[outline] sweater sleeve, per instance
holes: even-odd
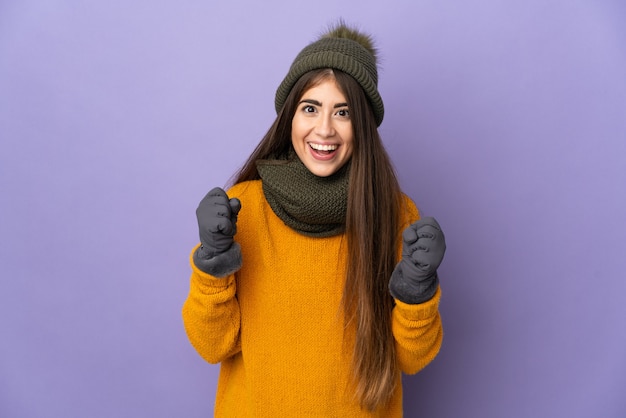
[[[397,356],[401,370],[407,374],[413,374],[418,372],[431,362],[439,352],[443,337],[443,330],[439,310],[439,303],[441,295],[441,291],[438,286],[436,292],[432,298],[422,303],[416,304],[408,304],[396,299],[392,315],[392,332],[395,339]],[[420,218],[420,213],[414,203],[408,196],[404,196],[404,218],[401,225],[402,231],[414,222]],[[402,242],[400,241],[398,247],[398,262],[401,258],[402,250]]]
[[[395,339],[397,356],[401,370],[407,374],[413,374],[418,372],[431,362],[439,352],[443,337],[443,329],[438,307],[442,290],[438,289],[433,298],[421,304],[407,304],[397,300],[392,313],[392,332]]]
[[[187,335],[192,345],[203,358],[210,363],[218,363],[240,351],[240,313],[239,306],[236,296],[236,286],[235,275],[231,274],[223,278],[214,277],[198,269],[193,262],[193,255],[198,247],[195,247],[191,253],[190,260],[192,271],[190,282],[190,290],[182,310],[183,321]]]

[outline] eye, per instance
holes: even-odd
[[[339,110],[335,113],[339,116],[343,118],[348,118],[350,117],[350,113],[348,109],[346,108],[344,108]]]
[[[306,113],[314,113],[316,110],[314,106],[310,105],[307,104],[302,107],[302,111]]]

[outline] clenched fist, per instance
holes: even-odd
[[[409,226],[403,233],[403,242],[402,259],[398,264],[392,275],[389,285],[390,292],[394,298],[412,304],[425,302],[435,294],[438,283],[437,270],[443,259],[446,249],[445,238],[440,226],[434,218],[426,217]]]
[[[225,252],[232,246],[237,229],[236,225],[238,212],[241,208],[241,202],[236,198],[230,199],[222,188],[216,187],[207,193],[198,206],[196,213],[198,223],[200,240],[202,245],[197,254],[200,258],[208,259]]]

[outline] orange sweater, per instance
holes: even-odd
[[[191,288],[183,309],[184,324],[191,343],[202,357],[211,363],[221,362],[215,408],[215,417],[402,417],[401,375],[397,375],[397,389],[388,408],[370,413],[360,408],[351,388],[351,358],[354,342],[355,328],[350,325],[345,327],[341,301],[345,277],[346,240],[344,235],[327,238],[312,238],[300,234],[285,225],[272,211],[264,197],[260,180],[235,185],[228,193],[229,197],[238,197],[243,205],[238,217],[236,241],[241,245],[243,265],[237,273],[225,278],[215,278],[197,269],[192,261]],[[400,369],[406,373],[416,373],[428,364],[438,353],[442,338],[442,327],[438,309],[440,290],[431,300],[419,305],[410,305],[397,301],[393,313],[392,327]],[[408,207],[403,229],[419,217],[414,204],[406,197]]]

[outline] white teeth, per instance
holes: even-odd
[[[316,150],[323,151],[332,151],[336,150],[338,146],[336,145],[325,145],[321,144],[309,143],[310,147]]]

